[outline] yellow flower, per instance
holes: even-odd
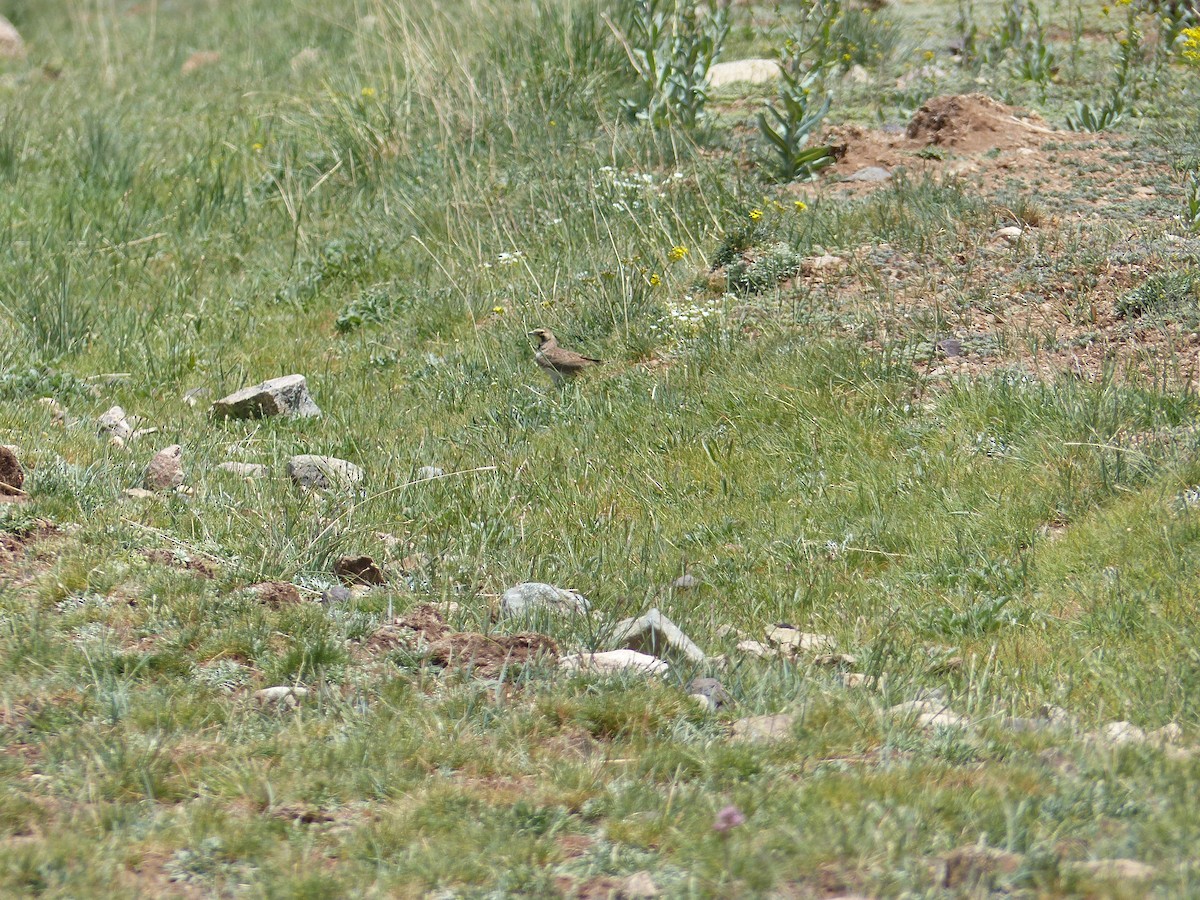
[[[1191,63],[1200,64],[1200,26],[1194,26],[1182,30],[1181,34],[1184,38],[1184,42],[1182,48],[1182,55],[1185,60]]]
[[[760,220],[763,216],[763,212],[760,208],[755,208],[750,211],[748,215],[752,221],[756,221]]]
[[[669,259],[672,261],[678,261],[683,259],[689,252],[685,246],[679,245],[675,245],[671,250],[669,254]]]
[[[492,313],[499,315],[504,314],[507,308],[501,305],[497,305],[492,308]]]
[[[263,144],[259,142],[255,142],[251,147],[252,151],[256,153],[261,153],[264,148]]]
[[[924,58],[926,61],[930,61],[934,59],[936,55],[933,51],[927,50],[924,53]]]
[[[364,87],[361,91],[361,96],[368,98],[374,97],[376,94],[375,88],[371,87]]]
[[[652,273],[649,277],[648,282],[650,286],[657,286],[661,283],[661,279],[658,274]]]
[[[808,209],[807,205],[804,201],[800,200],[796,200],[794,203],[795,209],[798,212],[802,212]]]

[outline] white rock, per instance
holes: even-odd
[[[826,635],[802,632],[789,626],[775,626],[768,630],[766,636],[769,642],[790,653],[813,652],[822,652],[831,650],[834,645],[833,639]]]
[[[868,70],[860,64],[854,64],[846,73],[844,77],[849,82],[855,84],[866,84],[871,82],[871,76]]]
[[[1098,737],[1105,742],[1115,745],[1119,745],[1131,743],[1144,743],[1147,737],[1144,730],[1126,721],[1117,721],[1110,723],[1103,728]]]
[[[968,719],[950,710],[943,701],[931,699],[923,699],[904,702],[892,707],[887,711],[893,715],[913,718],[921,728],[955,727],[966,727],[969,723]]]
[[[652,656],[627,649],[602,652],[578,654],[562,657],[559,662],[560,667],[566,670],[592,672],[603,674],[610,674],[624,672],[636,672],[651,675],[661,675],[666,673],[669,668],[668,663]]]
[[[1016,226],[1008,226],[999,229],[993,233],[994,240],[1003,240],[1013,244],[1019,241],[1023,234],[1023,230]]]
[[[842,179],[847,182],[859,182],[874,183],[886,181],[892,179],[892,174],[888,169],[878,166],[869,166],[858,169],[850,175]]]
[[[280,415],[288,417],[317,417],[322,414],[309,393],[305,376],[294,374],[268,380],[253,386],[244,388],[214,402],[209,413],[214,418],[252,419]]]
[[[125,411],[119,406],[114,406],[98,417],[97,422],[98,434],[119,439],[123,441],[132,435],[133,429],[127,418]]]
[[[743,640],[736,645],[736,649],[740,652],[761,658],[772,658],[780,655],[778,649],[769,646],[754,640]]]
[[[692,663],[704,662],[705,654],[687,635],[655,607],[640,617],[624,619],[614,627],[614,641],[623,647],[642,652],[650,652],[661,655],[674,654],[682,657]]]
[[[846,260],[840,257],[828,254],[818,255],[819,256],[808,257],[801,260],[800,268],[802,273],[810,275],[817,274],[832,274],[840,271],[846,267]]]
[[[0,15],[0,58],[15,59],[23,59],[26,54],[24,43],[16,28],[4,16]]]
[[[445,475],[444,469],[434,466],[421,466],[416,473],[417,480],[430,480],[439,478]]]
[[[528,582],[513,586],[503,593],[500,604],[500,616],[506,618],[512,618],[540,613],[561,617],[587,614],[591,608],[590,602],[576,591],[557,587],[549,584],[534,582]]]
[[[1183,732],[1181,727],[1175,723],[1170,723],[1149,733],[1149,737],[1152,741],[1163,744],[1173,744],[1178,742],[1182,737]]]
[[[745,59],[718,63],[710,67],[708,74],[709,85],[714,88],[734,83],[769,83],[778,79],[782,73],[779,64],[776,60],[761,58]]]
[[[362,469],[348,461],[332,457],[307,454],[292,456],[286,466],[287,475],[299,486],[326,490],[337,488],[348,488],[362,481],[364,474]]]
[[[299,700],[307,696],[309,692],[307,688],[288,686],[284,685],[265,688],[255,692],[254,699],[261,703],[275,703],[291,707],[296,706]]]

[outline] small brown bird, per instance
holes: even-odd
[[[564,379],[575,377],[586,367],[601,363],[599,359],[584,356],[578,353],[560,347],[554,334],[548,329],[540,328],[528,333],[539,341],[535,354],[535,359],[538,365],[547,372],[556,384],[561,384]]]

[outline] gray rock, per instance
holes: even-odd
[[[119,406],[114,406],[97,418],[97,431],[99,435],[118,439],[122,442],[133,434],[133,428],[127,418],[125,411]]]
[[[245,478],[262,478],[267,476],[268,470],[266,466],[261,464],[228,461],[219,464],[216,468],[217,470]]]
[[[541,613],[562,617],[587,614],[591,607],[590,602],[577,592],[542,583],[530,582],[517,585],[506,590],[500,600],[500,616],[506,618],[513,618]]]
[[[892,176],[891,172],[886,168],[875,166],[860,168],[860,169],[842,180],[849,182],[881,182],[889,180]]]
[[[182,396],[182,400],[184,404],[190,407],[195,407],[200,397],[209,392],[209,387],[200,386],[186,391]]]
[[[670,655],[681,657],[691,663],[704,662],[705,653],[680,629],[656,608],[639,617],[623,619],[614,627],[614,639],[619,646],[659,656]]]
[[[434,466],[423,466],[416,471],[416,478],[419,480],[426,480],[439,478],[445,475],[444,469]]]
[[[321,412],[310,395],[304,375],[294,374],[268,380],[256,385],[239,390],[213,403],[209,414],[214,418],[253,419],[280,415],[290,417],[320,417]]]
[[[963,352],[962,344],[958,339],[952,338],[940,340],[936,343],[936,348],[939,353],[945,357],[950,358],[962,356]]]
[[[19,33],[13,25],[4,16],[0,15],[0,58],[11,59],[24,59],[26,54],[25,46]]]
[[[732,698],[717,679],[708,677],[693,678],[686,687],[687,694],[694,698],[702,698],[709,709],[715,711],[733,704]]]
[[[671,583],[670,587],[675,590],[682,591],[695,589],[700,587],[702,583],[699,579],[689,573],[685,574],[677,578]]]
[[[261,704],[273,704],[285,707],[295,707],[299,701],[308,695],[309,691],[305,687],[282,686],[273,686],[256,691],[253,698]]]
[[[182,448],[178,445],[172,445],[157,453],[150,461],[145,471],[144,480],[144,486],[147,490],[156,491],[166,491],[181,485],[184,480],[184,472],[182,466]]]
[[[342,585],[336,585],[323,592],[320,599],[322,603],[342,603],[348,601],[352,598],[352,593],[350,589]]]
[[[286,466],[287,475],[299,486],[326,490],[351,487],[362,481],[364,474],[361,468],[345,460],[319,455],[303,454],[291,457]]]

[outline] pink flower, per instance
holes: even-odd
[[[735,805],[728,805],[717,813],[713,826],[713,830],[721,834],[727,833],[734,828],[744,824],[745,820],[745,816]]]

